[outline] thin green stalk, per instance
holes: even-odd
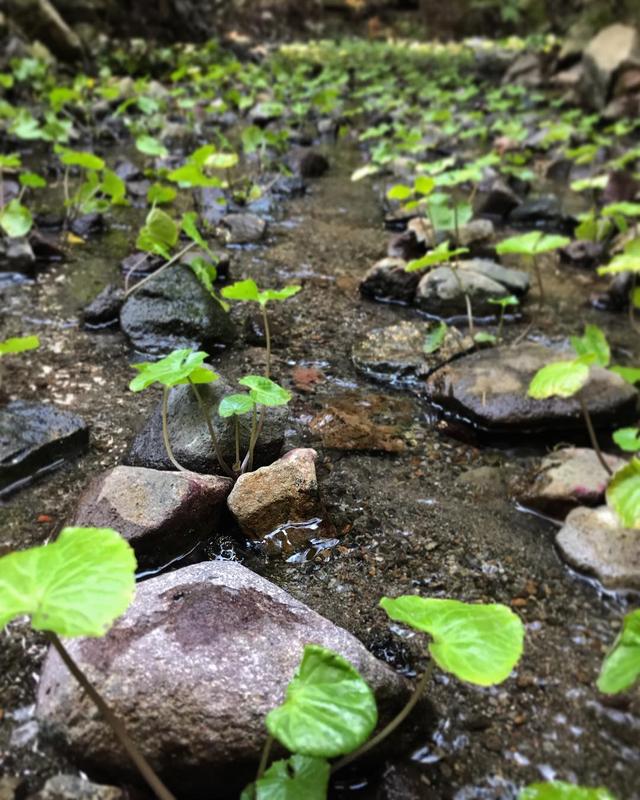
[[[590,414],[583,397],[579,395],[579,400],[589,436],[592,446],[600,463],[609,475],[613,475],[613,471],[608,464],[600,448]]]
[[[265,377],[270,379],[271,363],[271,336],[266,304],[261,304],[261,308],[265,333],[266,349],[266,366]]]
[[[220,466],[229,477],[235,478],[235,474],[225,459],[213,427],[208,409],[204,400],[197,386],[189,379],[190,384],[195,396],[202,415],[204,418],[215,453]]]
[[[543,284],[541,270],[535,253],[532,257],[534,269],[536,273],[536,275],[540,297],[539,302],[540,306],[545,305],[545,297]]]
[[[470,337],[474,337],[474,333],[473,312],[470,298],[468,294],[465,290],[461,279],[458,273],[456,263],[452,262],[451,265],[452,272],[460,290],[464,295],[467,313],[467,317]]]
[[[129,291],[129,287],[130,279],[132,275],[149,257],[151,253],[145,253],[136,263],[131,266],[125,275],[124,286],[125,294]]]
[[[129,736],[123,724],[116,716],[103,698],[78,666],[55,633],[47,632],[46,637],[58,654],[67,668],[96,706],[145,781],[160,800],[175,800],[174,796],[167,788],[153,769],[147,760]]]
[[[254,405],[252,412],[252,418],[249,448],[247,456],[248,460],[247,467],[250,472],[253,468],[253,461],[255,445],[257,440],[258,432],[258,423],[256,406]]]
[[[256,781],[261,779],[267,767],[271,750],[274,740],[272,736],[268,735],[264,745],[256,777]]]
[[[331,773],[333,774],[360,757],[378,745],[399,727],[409,715],[420,699],[424,692],[432,676],[434,668],[434,662],[431,660],[416,687],[411,697],[407,703],[397,716],[393,719],[375,736],[366,742],[359,748],[353,752],[343,757],[332,766]]]
[[[238,415],[234,414],[235,440],[235,454],[236,458],[234,463],[233,468],[236,472],[240,472],[241,468],[240,451],[240,427],[239,422]]]
[[[191,242],[184,248],[158,269],[126,291],[125,298],[137,290],[151,279],[158,275],[181,258],[197,244],[195,242]]]
[[[163,440],[169,459],[178,471],[187,472],[189,471],[178,462],[173,453],[169,437],[168,426],[168,402],[170,387],[163,387],[162,412],[162,430]]]
[[[505,307],[503,304],[501,307],[497,332],[496,338],[498,343],[501,341],[504,322],[505,311]]]

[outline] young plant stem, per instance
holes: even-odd
[[[474,333],[473,312],[470,298],[467,292],[465,291],[464,286],[457,270],[457,263],[452,262],[451,267],[452,272],[460,290],[464,295],[467,313],[467,317],[470,337],[474,337]]]
[[[170,390],[170,387],[163,387],[162,410],[162,430],[163,440],[169,459],[179,472],[188,472],[188,470],[180,464],[174,456],[170,441],[168,429],[168,402]]]
[[[501,341],[504,322],[505,310],[505,306],[503,305],[500,310],[499,322],[497,332],[496,338],[498,343]]]
[[[254,448],[258,437],[258,422],[256,406],[254,405],[252,412],[252,418],[249,445],[248,451],[242,466],[243,467],[242,472],[251,471],[253,467]]]
[[[171,266],[193,248],[197,244],[194,242],[190,242],[189,244],[158,269],[153,272],[125,292],[125,299],[131,294],[142,286],[152,278],[155,277],[170,266]]]
[[[125,293],[129,292],[129,285],[131,277],[136,270],[148,259],[151,254],[146,252],[138,261],[133,264],[125,274],[124,287]]]
[[[47,632],[46,637],[58,654],[67,668],[96,706],[114,733],[141,775],[160,800],[175,800],[174,796],[163,783],[136,745],[130,738],[123,724],[116,716],[96,689],[78,666],[55,633]]]
[[[613,475],[613,471],[608,464],[600,448],[590,414],[584,399],[580,395],[579,401],[589,436],[591,444],[601,465],[610,476]]]
[[[240,429],[238,416],[234,414],[235,440],[235,453],[236,457],[235,462],[233,466],[234,471],[240,472],[241,468],[240,451]]]
[[[268,735],[264,745],[256,777],[256,781],[260,780],[266,770],[274,740],[272,736]]]
[[[235,473],[228,464],[225,459],[210,418],[209,411],[203,398],[196,384],[189,380],[190,384],[207,427],[216,456],[220,466],[229,477],[235,478]]]
[[[395,718],[390,721],[376,736],[366,742],[359,748],[353,752],[347,755],[332,765],[331,774],[333,774],[360,757],[378,745],[398,728],[409,715],[420,699],[424,692],[432,676],[434,669],[434,662],[431,660],[420,680],[416,686],[412,695],[408,702]]]
[[[270,379],[271,361],[271,336],[266,304],[261,304],[261,309],[265,333],[266,349],[266,364],[265,377]]]
[[[545,298],[543,285],[542,276],[539,264],[535,253],[532,257],[533,264],[536,275],[540,297],[539,301],[539,305],[543,306],[545,302]]]

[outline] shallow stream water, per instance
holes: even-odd
[[[527,626],[525,654],[513,677],[498,687],[481,690],[438,673],[428,691],[432,716],[408,727],[414,738],[403,736],[399,755],[357,767],[346,775],[335,797],[409,796],[376,794],[381,781],[393,779],[415,787],[414,796],[440,798],[515,798],[522,784],[551,777],[606,787],[625,800],[640,798],[640,708],[603,702],[594,685],[604,652],[614,638],[629,599],[605,593],[594,582],[569,570],[554,549],[554,525],[517,509],[505,485],[531,451],[517,442],[510,448],[481,447],[449,437],[433,413],[415,394],[371,382],[357,373],[351,361],[351,344],[363,331],[417,316],[414,310],[360,299],[357,283],[370,265],[384,255],[388,233],[384,230],[381,203],[368,182],[351,183],[348,175],[359,164],[357,150],[343,144],[326,150],[332,166],[327,176],[312,183],[309,194],[280,208],[264,245],[232,250],[232,279],[252,276],[263,285],[301,284],[304,291],[274,311],[274,377],[295,392],[286,447],[311,446],[319,450],[318,479],[340,542],[293,562],[246,548],[231,529],[206,547],[209,557],[235,557],[360,638],[370,650],[410,677],[424,668],[424,638],[389,622],[377,605],[381,597],[418,591],[426,596],[504,603],[515,608]],[[44,542],[64,525],[88,480],[118,462],[158,395],[132,395],[127,388],[133,355],[120,331],[87,332],[78,321],[82,307],[105,285],[119,276],[119,260],[130,252],[132,234],[123,225],[74,250],[73,260],[41,271],[33,282],[2,286],[1,338],[27,331],[41,335],[42,349],[25,355],[3,379],[9,396],[48,401],[81,414],[92,426],[90,452],[0,504],[0,553]],[[16,622],[0,638],[0,694],[3,698],[0,757],[5,775],[28,776],[32,786],[66,766],[30,734],[29,723],[43,647],[41,639]],[[617,352],[633,351],[624,318],[591,311],[586,301],[598,282],[590,274],[548,260],[543,265],[550,303],[535,328],[555,337],[577,332],[590,320],[604,328]],[[335,407],[359,410],[382,427],[376,434],[395,443],[386,453],[325,447],[313,419]],[[262,348],[240,345],[213,357],[216,368],[231,380],[264,363]],[[527,319],[508,327],[508,339],[515,339],[526,327]]]

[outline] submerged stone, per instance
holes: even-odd
[[[622,528],[614,511],[605,505],[594,509],[581,507],[574,510],[568,515],[564,525],[557,535],[556,542],[561,554],[566,561],[578,570],[594,576],[607,588],[618,589],[640,590],[640,531]]]
[[[400,258],[393,258],[387,257],[375,263],[365,275],[360,284],[360,291],[363,296],[384,301],[394,301],[408,304],[412,302],[421,276],[419,272],[405,272],[406,261]]]
[[[196,543],[215,531],[224,502],[232,487],[232,479],[219,476],[201,475],[191,472],[172,472],[125,466],[117,466],[94,479],[81,497],[72,525],[93,527],[110,527],[116,530],[134,547],[139,567],[155,566],[186,552]]]
[[[454,361],[433,373],[425,383],[426,393],[432,402],[446,411],[455,413],[478,427],[497,432],[514,432],[528,434],[544,431],[558,430],[565,434],[585,431],[580,402],[577,397],[537,400],[529,397],[527,391],[534,374],[545,365],[554,361],[569,360],[572,356],[570,352],[557,350],[535,343],[526,343],[518,346],[501,346],[481,351]],[[596,426],[620,425],[635,422],[638,392],[616,374],[595,366],[590,368],[590,378],[580,393]]]
[[[433,371],[454,358],[474,349],[474,344],[471,338],[463,335],[453,327],[448,327],[441,345],[434,353],[425,353],[425,346],[428,334],[433,332],[437,327],[434,323],[404,321],[397,324],[370,330],[352,345],[352,359],[355,367],[368,377],[385,382],[403,384],[411,384],[426,377]]]
[[[124,302],[124,290],[112,284],[108,284],[94,299],[90,304],[85,307],[83,315],[85,325],[92,327],[102,327],[117,323],[119,316],[120,310]]]
[[[166,354],[175,349],[184,348],[203,349],[211,353],[220,344],[229,345],[235,340],[235,327],[228,314],[199,281],[190,268],[175,264],[154,277],[128,297],[123,306],[120,315],[121,327],[138,351],[153,354]]]
[[[171,389],[168,405],[168,425],[170,441],[175,457],[183,467],[201,473],[221,473],[206,424],[191,387],[184,385]],[[159,403],[144,427],[137,435],[126,458],[126,464],[162,470],[174,470],[168,457],[162,435],[161,403]],[[217,413],[218,404],[224,396],[233,393],[233,388],[221,379],[213,383],[198,386],[200,393],[209,410],[211,421],[225,459],[231,465],[235,459],[235,429],[233,418],[221,418]],[[262,430],[255,449],[254,466],[258,467],[266,465],[278,458],[282,449],[288,412],[284,406],[267,409]],[[241,451],[242,456],[247,451],[251,427],[250,415],[244,415],[239,418]]]
[[[358,640],[260,576],[237,563],[216,561],[183,568],[138,584],[135,602],[102,639],[70,639],[65,646],[169,785],[183,796],[197,789],[210,791],[213,780],[236,790],[252,778],[265,742],[265,715],[283,700],[285,688],[297,669],[305,645],[312,642],[338,652],[358,669],[375,693],[382,722],[400,707],[408,695],[406,680],[372,656]],[[48,651],[38,690],[38,716],[50,732],[65,741],[80,765],[127,780],[134,772],[112,733],[53,649]]]
[[[13,401],[0,408],[0,495],[60,465],[66,460],[87,451],[89,443],[89,429],[85,421],[77,415],[59,409],[54,406],[24,401]]]

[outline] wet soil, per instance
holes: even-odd
[[[602,656],[613,639],[630,598],[604,594],[595,583],[571,572],[554,549],[554,525],[519,511],[508,495],[505,480],[521,466],[525,450],[481,448],[450,437],[419,396],[369,382],[356,372],[349,357],[353,340],[363,330],[414,318],[416,311],[360,299],[357,283],[369,266],[384,254],[388,234],[383,230],[381,204],[367,182],[351,183],[348,175],[359,163],[356,151],[342,145],[327,152],[333,166],[327,176],[314,183],[308,196],[289,203],[272,222],[264,246],[233,249],[232,278],[254,277],[260,285],[302,284],[303,292],[274,310],[274,376],[295,393],[286,447],[306,445],[318,448],[320,485],[341,541],[301,564],[229,544],[234,531],[207,551],[213,556],[236,557],[360,638],[372,651],[409,676],[420,672],[425,666],[423,637],[390,623],[377,606],[381,596],[407,593],[509,604],[520,614],[527,628],[525,656],[512,677],[501,686],[485,689],[464,685],[439,673],[428,690],[438,718],[415,736],[411,746],[392,768],[419,787],[396,796],[446,798],[514,798],[524,783],[554,777],[590,785],[605,785],[620,798],[640,799],[639,696],[606,703],[594,687]],[[117,463],[158,395],[134,396],[127,391],[132,355],[120,331],[86,332],[77,321],[81,307],[118,273],[118,260],[129,252],[128,231],[114,230],[77,251],[73,262],[47,269],[32,283],[3,288],[2,334],[39,333],[44,347],[25,356],[4,381],[10,396],[54,402],[83,415],[93,427],[90,453],[8,499],[0,506],[0,552],[44,542],[61,528],[85,484],[96,473]],[[67,765],[29,734],[30,715],[43,649],[41,639],[16,622],[0,635],[0,691],[3,719],[0,735],[0,772],[20,778],[23,795]],[[599,282],[591,275],[547,259],[543,266],[549,303],[529,335],[543,339],[577,332],[586,321],[602,325],[619,356],[634,352],[623,319],[589,310],[586,300]],[[377,410],[401,444],[392,453],[326,448],[311,420],[335,402]],[[230,380],[263,363],[264,349],[252,345],[233,347],[212,360]],[[391,797],[378,793],[383,770],[360,766],[344,777],[335,797]],[[510,341],[526,330],[527,318],[507,330]]]

